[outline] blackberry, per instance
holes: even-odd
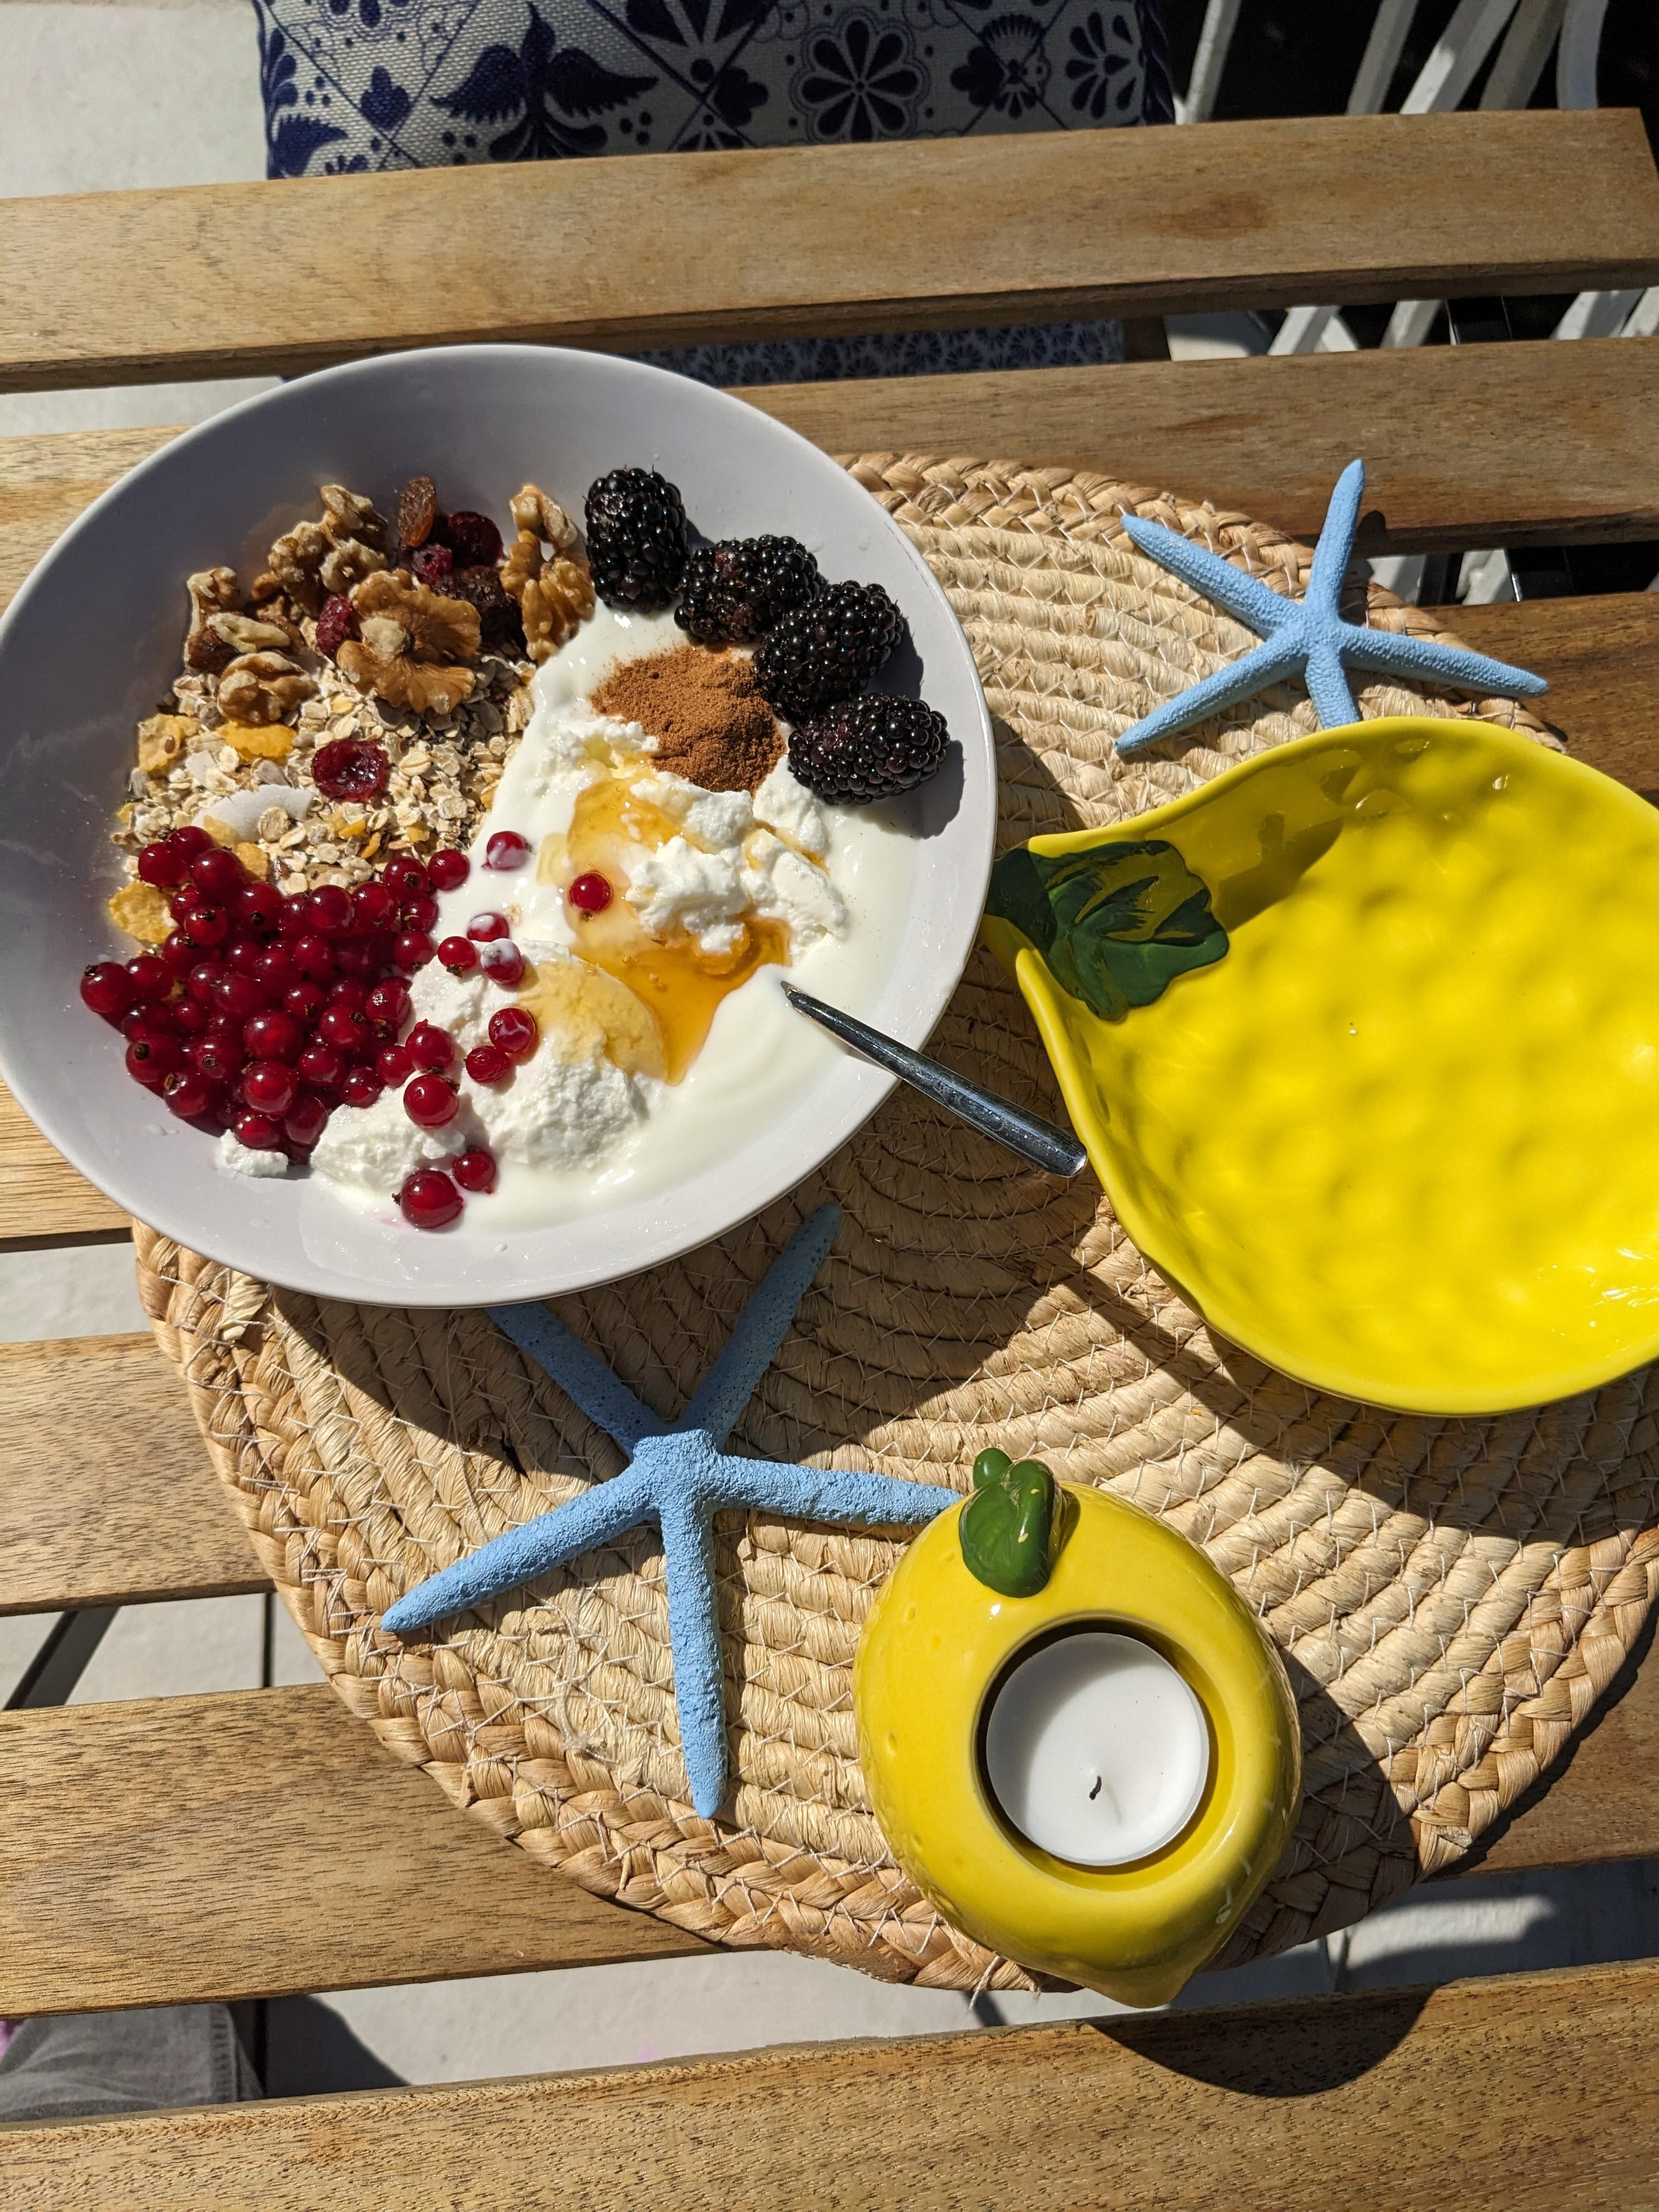
[[[945,718],[921,701],[870,694],[836,703],[814,719],[794,728],[788,743],[788,766],[797,780],[825,800],[854,804],[898,795],[931,777],[942,763],[950,738]]]
[[[678,591],[687,562],[686,520],[679,490],[654,471],[620,468],[594,482],[585,502],[587,549],[595,590],[605,602],[650,609],[665,607]]]
[[[798,720],[835,702],[848,698],[884,665],[898,641],[903,620],[895,603],[880,586],[844,582],[824,586],[780,622],[757,648],[754,664],[759,689],[774,708]]]
[[[729,642],[752,643],[821,587],[822,580],[813,555],[792,538],[769,537],[720,542],[693,551],[687,566],[675,622],[696,641],[712,647]]]

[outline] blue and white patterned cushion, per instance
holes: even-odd
[[[1155,0],[255,0],[271,178],[580,156],[1108,126],[1172,119]],[[1117,325],[1091,322],[1013,331],[894,335],[690,349],[647,357],[721,383],[1091,361],[1117,357]]]

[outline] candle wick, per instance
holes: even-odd
[[[1093,1786],[1088,1794],[1091,1802],[1099,1796],[1103,1786],[1103,1778],[1097,1772],[1095,1778]]]

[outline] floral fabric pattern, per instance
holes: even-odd
[[[1173,119],[1153,0],[255,0],[270,177],[276,178],[659,151],[688,151],[1118,125]],[[958,332],[698,349],[651,357],[723,381],[1000,364],[1014,332]],[[1073,324],[1021,333],[1020,362],[1115,358],[1115,325]]]

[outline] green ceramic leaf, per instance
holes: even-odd
[[[1044,1587],[1051,1571],[1050,1545],[1056,1498],[1054,1477],[1043,1463],[1030,1460],[1012,1463],[1006,1454],[992,1448],[980,1454],[974,1463],[975,1491],[960,1515],[959,1533],[963,1561],[975,1579],[1005,1595],[1019,1597],[1034,1595]]]
[[[1062,855],[1042,856],[1024,847],[1005,856],[993,871],[987,913],[1013,926],[1041,952],[1056,981],[1097,1014],[1111,1020],[1158,999],[1178,975],[1221,960],[1228,948],[1228,935],[1212,913],[1209,890],[1167,841],[1110,843]]]

